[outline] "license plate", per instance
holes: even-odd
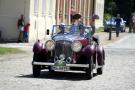
[[[69,67],[63,66],[52,66],[52,69],[55,70],[68,71],[69,71]]]

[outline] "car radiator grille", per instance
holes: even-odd
[[[72,42],[68,41],[60,40],[62,41],[57,41],[56,43],[55,52],[55,56],[58,57],[61,55],[59,54],[64,54],[66,58],[71,57],[72,53],[71,47],[71,43]]]

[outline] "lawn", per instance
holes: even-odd
[[[96,29],[96,32],[99,33],[104,31],[104,27],[100,27]]]
[[[15,48],[12,48],[0,47],[0,55],[11,54],[22,53],[23,51],[19,49]]]

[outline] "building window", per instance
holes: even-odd
[[[39,1],[40,0],[34,0],[34,15],[37,16],[38,14]]]

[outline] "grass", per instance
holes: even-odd
[[[99,33],[104,31],[104,27],[100,27],[96,29],[96,32]]]
[[[12,48],[0,47],[0,55],[11,54],[15,54],[24,52],[21,50],[16,48]]]

